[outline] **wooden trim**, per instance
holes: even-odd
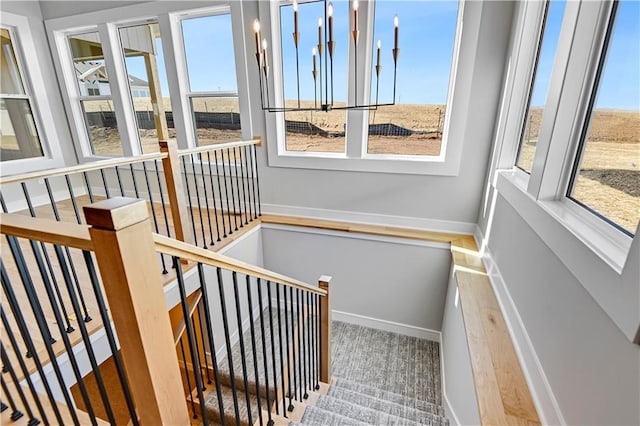
[[[165,141],[159,141],[160,149],[166,156],[162,161],[165,179],[168,195],[169,206],[174,227],[175,238],[180,241],[187,242],[193,241],[193,236],[190,232],[186,222],[189,214],[185,201],[183,183],[180,167],[180,162],[176,140],[169,140]]]
[[[138,209],[147,209],[146,201],[133,199],[119,200],[115,217],[111,215],[108,201],[84,207],[88,223],[99,222],[100,227],[113,222],[114,229],[91,228],[89,232],[95,248],[95,255],[121,347],[122,357],[141,424],[189,424],[189,415],[182,391],[181,376],[165,299],[164,289],[154,245],[149,215],[135,223],[130,218],[139,218]],[[128,208],[133,212],[130,216],[122,212]]]
[[[252,139],[254,140],[221,143],[219,144],[208,145],[192,148],[182,149],[178,150],[178,156],[184,156],[192,154],[207,152],[211,152],[229,148],[233,148],[237,147],[255,145],[259,146],[260,142],[260,139]]]
[[[0,179],[0,186],[7,184],[43,178],[48,178],[103,169],[105,168],[140,163],[147,161],[167,158],[165,153],[153,153],[134,157],[120,158],[107,160],[103,160],[69,167],[34,172],[4,177]]]
[[[15,214],[0,213],[0,232],[7,235],[64,246],[90,251],[93,251],[94,246],[89,234],[89,227],[86,225],[80,225],[68,222],[58,222],[54,220],[38,218]]]
[[[420,240],[432,242],[449,243],[462,237],[467,237],[467,235],[429,231],[415,229],[356,223],[328,220],[289,216],[263,214],[261,217],[262,223],[268,223],[285,225],[298,226],[337,231],[355,233]]]
[[[179,312],[180,318],[176,326],[173,327],[173,337],[175,345],[179,345],[178,344],[183,334],[186,329],[186,323],[185,319],[182,314],[182,308],[179,302],[179,304],[175,306]],[[197,308],[202,298],[202,293],[200,289],[197,289],[196,291],[190,294],[187,298],[188,311],[189,315],[189,319],[193,316],[194,312]]]
[[[332,278],[328,276],[321,276],[319,279],[319,287],[326,292],[326,296],[320,298],[320,369],[320,381],[326,383],[330,383],[331,377],[331,314],[330,285]]]
[[[262,268],[198,247],[157,234],[153,234],[156,250],[171,256],[177,256],[184,260],[197,262],[253,276],[264,280],[271,281],[308,291],[314,294],[325,295],[325,291],[317,287]]]

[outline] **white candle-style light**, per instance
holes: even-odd
[[[293,1],[294,23],[294,34],[297,35],[299,31],[298,30],[298,4],[296,0]]]
[[[265,76],[268,75],[268,61],[267,48],[268,46],[266,38],[262,40],[262,46],[263,60],[263,64]]]
[[[328,28],[329,32],[328,37],[328,41],[331,43],[333,40],[333,16],[334,10],[333,3],[329,2],[327,9],[328,17]]]
[[[353,31],[356,32],[358,31],[358,10],[359,4],[358,0],[353,0],[353,11],[354,27]]]
[[[377,67],[380,67],[381,63],[381,40],[378,40],[377,45]]]
[[[260,27],[261,29],[260,21],[257,19],[254,20],[253,28],[255,33],[255,37],[256,53],[259,54],[260,52]]]
[[[395,15],[394,18],[394,28],[395,26],[394,33],[394,49],[397,49],[398,47],[399,27],[399,20],[398,15]]]

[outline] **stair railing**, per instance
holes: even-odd
[[[304,401],[309,394],[330,378],[330,315],[328,278],[323,278],[317,287],[153,232],[147,202],[116,197],[83,207],[86,224],[64,223],[12,214],[1,214],[0,232],[5,235],[22,285],[10,280],[4,256],[1,264],[3,289],[8,296],[17,291],[26,292],[32,312],[30,319],[24,319],[25,308],[19,309],[16,298],[6,297],[12,318],[2,315],[6,335],[23,337],[10,351],[2,347],[3,366],[16,372],[18,366],[24,372],[10,381],[3,376],[3,404],[6,399],[12,410],[20,410],[15,402],[27,388],[31,396],[25,401],[41,401],[21,408],[34,418],[47,416],[46,403],[60,412],[68,411],[62,423],[101,423],[95,406],[102,406],[107,412],[112,400],[104,381],[93,333],[86,325],[68,265],[82,258],[95,301],[94,311],[99,316],[109,345],[107,356],[114,359],[132,424],[187,424],[190,414],[206,424],[219,418],[222,422],[273,424],[273,413],[287,417],[297,401]],[[54,370],[61,352],[66,352],[78,365],[88,359],[99,390],[98,397],[80,389],[82,407],[68,389],[74,384],[82,388],[86,380],[81,371],[71,378],[56,373],[53,378],[43,373],[44,364],[51,364]],[[64,316],[56,303],[57,292],[51,281],[59,273],[57,267],[61,269],[68,299],[81,331],[81,339],[70,342]],[[165,288],[158,270],[158,252],[170,257],[176,272],[175,287]],[[183,324],[173,329],[167,307],[173,306],[169,296],[176,290]],[[52,244],[60,264],[51,272],[40,248]],[[31,248],[42,283],[34,284],[33,263],[24,259],[25,246]],[[49,321],[42,308],[47,299],[56,321]],[[87,353],[82,360],[74,351],[81,342]],[[23,369],[17,359],[28,359],[35,367]],[[28,384],[34,377],[42,383],[44,391]],[[118,413],[101,415],[112,424]],[[58,338],[65,345],[62,351],[56,348]],[[68,258],[62,257],[66,247],[71,251]],[[233,397],[225,406],[227,393]],[[42,339],[34,340],[37,329]]]

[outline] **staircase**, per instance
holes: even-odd
[[[437,343],[334,321],[332,339],[334,359],[333,364],[334,377],[330,385],[323,384],[318,390],[308,392],[308,398],[290,398],[281,393],[283,377],[279,374],[280,346],[277,329],[274,329],[274,347],[271,346],[270,320],[276,325],[278,314],[274,311],[270,316],[266,309],[261,318],[265,324],[265,338],[269,378],[264,378],[263,355],[258,351],[255,359],[259,368],[255,370],[253,354],[246,354],[247,385],[243,379],[242,350],[239,340],[231,349],[235,379],[232,383],[227,359],[220,360],[218,367],[218,373],[226,424],[235,425],[234,386],[241,425],[249,426],[258,423],[267,422],[266,414],[267,400],[265,379],[269,380],[269,399],[275,424],[331,426],[338,425],[426,425],[449,426],[441,402],[439,362]],[[214,386],[207,386],[211,389],[205,397],[205,412],[209,421],[221,425],[220,405]],[[382,341],[394,347],[396,351],[385,349],[386,359],[374,359],[363,357],[371,348],[379,347]],[[260,316],[254,322],[254,340],[262,338]],[[247,329],[243,336],[245,349],[251,347],[251,330]],[[275,379],[278,387],[273,387],[272,348],[276,356]],[[283,364],[287,365],[286,345],[282,343]],[[285,376],[290,374],[293,380],[294,374],[293,369],[284,368]],[[292,383],[291,388],[296,396],[301,390]],[[424,387],[421,392],[415,392],[416,387]],[[288,377],[284,377],[286,390]],[[399,365],[404,372],[397,372]],[[261,397],[258,407],[258,393]],[[436,364],[436,371],[431,371]]]

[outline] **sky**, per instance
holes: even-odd
[[[640,34],[639,30],[640,14],[640,3],[636,0],[624,0],[619,3],[614,30],[607,53],[604,70],[601,76],[597,97],[596,108],[618,109],[625,110],[638,110],[640,106]],[[545,105],[552,70],[559,39],[561,24],[565,9],[565,1],[552,0],[547,13],[547,17],[531,100],[531,105],[535,107],[541,107]]]
[[[376,5],[373,59],[375,63],[377,39],[382,42],[381,57],[382,71],[379,84],[379,102],[392,101],[393,79],[393,19],[396,14],[399,18],[399,43],[400,53],[397,71],[397,102],[419,104],[446,104],[456,26],[458,3],[454,1],[415,1],[377,0]],[[231,20],[229,15],[185,19],[182,24],[190,86],[192,91],[236,91],[237,87],[233,48],[231,41]],[[638,28],[640,20],[640,2],[633,0],[622,0],[619,5],[613,37],[607,55],[605,70],[601,79],[596,106],[600,108],[638,110],[640,103],[640,36]],[[531,100],[531,106],[544,106],[556,52],[565,5],[565,1],[553,0],[550,4]],[[312,76],[312,49],[317,43],[317,21],[323,14],[323,2],[299,4],[299,23],[300,35],[299,54],[301,100],[314,100],[314,88]],[[334,59],[334,100],[342,101],[346,100],[347,52],[349,41],[349,2],[345,0],[334,0],[334,38],[337,44]],[[281,6],[281,21],[285,98],[297,99],[296,59],[292,36],[293,28],[293,13],[291,5]],[[157,39],[158,64],[163,95],[168,97],[168,88],[160,39]],[[145,79],[146,73],[141,59],[127,58],[128,73]],[[372,70],[372,100],[375,100],[375,75]]]

